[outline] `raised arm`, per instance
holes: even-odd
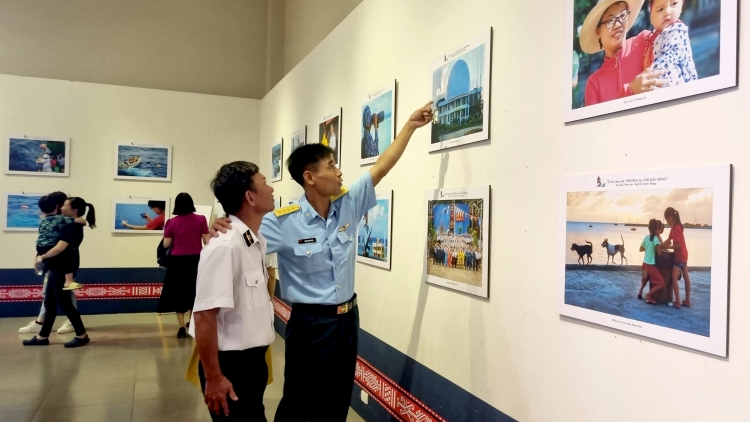
[[[369,170],[374,186],[377,186],[382,179],[396,164],[402,155],[410,139],[415,131],[431,122],[433,117],[432,112],[432,102],[429,102],[423,107],[417,110],[410,116],[409,120],[393,142],[383,153],[378,159],[373,167]]]

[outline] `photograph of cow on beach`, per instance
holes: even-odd
[[[567,196],[566,245],[572,245],[566,257],[565,272],[565,303],[571,305],[704,336],[709,336],[710,323],[712,220],[713,194],[710,188],[684,189],[570,192]]]

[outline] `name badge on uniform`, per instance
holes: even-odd
[[[247,246],[249,247],[253,245],[255,241],[253,238],[251,233],[250,230],[248,230],[243,234],[243,238]]]
[[[339,229],[339,232],[343,232],[347,230],[349,226],[349,223],[347,223]]]
[[[316,238],[308,238],[306,239],[299,239],[298,242],[300,244],[308,244],[317,243]]]

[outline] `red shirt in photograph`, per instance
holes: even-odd
[[[160,215],[158,215],[145,225],[148,230],[161,230],[164,228],[165,218],[164,214]]]
[[[684,229],[682,225],[676,225],[671,228],[668,240],[669,242],[670,238],[674,243],[681,245],[679,247],[675,247],[674,252],[675,263],[687,263],[688,259],[688,251],[686,247],[684,235]]]

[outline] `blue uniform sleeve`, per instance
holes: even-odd
[[[268,213],[263,219],[260,229],[260,233],[264,236],[267,242],[267,254],[274,253],[281,251],[282,241],[282,237],[280,227],[280,222],[274,213]]]
[[[349,189],[349,195],[352,202],[352,208],[355,213],[356,222],[357,221],[363,218],[365,213],[377,205],[376,196],[371,175],[368,170],[362,174],[362,175]]]

